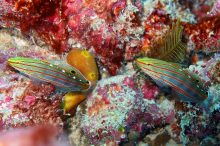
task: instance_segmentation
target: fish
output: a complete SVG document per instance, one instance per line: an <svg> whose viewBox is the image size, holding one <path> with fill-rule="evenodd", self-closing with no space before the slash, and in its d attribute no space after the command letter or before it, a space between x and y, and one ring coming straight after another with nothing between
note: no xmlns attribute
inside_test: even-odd
<svg viewBox="0 0 220 146"><path fill-rule="evenodd" d="M137 58L135 61L137 65L141 70L142 71L155 81L155 82L158 86L165 87L170 87L172 92L177 98L178 99L186 102L199 103L203 102L207 97L207 93L206 89L202 86L202 81L196 75L192 73L188 70L183 68L180 64L164 61L162 60L145 57L141 58Z"/></svg>
<svg viewBox="0 0 220 146"><path fill-rule="evenodd" d="M87 91L90 87L90 82L75 68L74 67L68 68L64 65L57 65L52 62L46 60L36 59L24 57L16 57L12 58L8 58L8 64L12 67L24 74L42 81L47 82L59 87L72 91Z"/></svg>

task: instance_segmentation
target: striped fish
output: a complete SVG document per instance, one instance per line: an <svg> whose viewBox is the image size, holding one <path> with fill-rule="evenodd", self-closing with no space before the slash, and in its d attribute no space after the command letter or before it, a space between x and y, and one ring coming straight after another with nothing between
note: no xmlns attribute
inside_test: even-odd
<svg viewBox="0 0 220 146"><path fill-rule="evenodd" d="M51 63L47 61L36 59L21 57L14 57L16 58L12 58L8 59L8 61L9 65L21 72L31 77L53 84L59 87L73 91L83 91L89 89L90 85L90 82L76 69L72 67L71 70L68 69L64 66L59 66Z"/></svg>
<svg viewBox="0 0 220 146"><path fill-rule="evenodd" d="M138 66L141 70L152 78L158 85L158 86L162 86L171 87L173 92L179 99L184 101L197 103L202 101L207 98L207 94L205 90L202 86L201 83L197 77L185 69L182 68L179 64L167 62L165 61L145 57L143 58L137 58L136 62Z"/></svg>

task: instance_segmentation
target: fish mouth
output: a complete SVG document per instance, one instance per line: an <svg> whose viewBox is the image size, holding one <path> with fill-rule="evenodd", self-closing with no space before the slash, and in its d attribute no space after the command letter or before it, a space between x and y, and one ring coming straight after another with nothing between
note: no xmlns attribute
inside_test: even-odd
<svg viewBox="0 0 220 146"><path fill-rule="evenodd" d="M6 61L10 64L8 65L14 65L12 64L16 63L16 59L14 58L10 58Z"/></svg>
<svg viewBox="0 0 220 146"><path fill-rule="evenodd" d="M14 58L10 58L6 61L10 64L8 65L13 65L21 63L24 63L26 61L24 59L16 57L12 57Z"/></svg>

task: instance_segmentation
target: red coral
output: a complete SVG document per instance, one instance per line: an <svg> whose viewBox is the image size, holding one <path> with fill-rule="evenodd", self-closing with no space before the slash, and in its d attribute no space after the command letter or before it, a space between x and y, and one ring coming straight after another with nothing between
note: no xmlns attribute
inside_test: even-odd
<svg viewBox="0 0 220 146"><path fill-rule="evenodd" d="M31 1L25 1L21 0L17 1L8 1L4 0L2 6L0 6L0 11L5 11L1 16L1 23L6 24L9 26L14 26L13 23L24 32L28 32L31 30L35 30L40 37L42 38L58 52L61 53L68 50L71 46L68 46L68 39L73 38L84 46L89 49L94 48L97 58L99 58L101 62L109 71L112 75L116 74L117 70L121 65L121 63L124 59L125 49L127 53L126 58L132 59L133 56L139 52L140 44L139 42L134 42L139 45L133 48L130 43L125 47L125 43L121 42L121 38L119 38L117 33L122 33L124 32L123 36L128 36L126 31L122 30L115 33L112 28L120 12L125 8L126 4L126 0L106 0L102 1L98 0L57 0L59 1L51 0L41 1L37 0ZM138 22L138 15L134 13L130 14L125 14L132 18L131 22L129 21L132 25L132 27L136 27L139 23ZM92 26L97 25L96 21L100 21L100 20L104 21L98 26ZM132 36L135 34L129 34ZM15 11L10 11L13 9Z"/></svg>
<svg viewBox="0 0 220 146"><path fill-rule="evenodd" d="M196 50L200 50L211 49L216 48L220 46L220 44L218 40L220 39L220 17L216 15L217 16L209 16L204 18L199 22L196 24L185 24L185 26L184 30L187 35L190 36L190 37L195 44L196 46ZM207 50L210 51L212 50Z"/></svg>
<svg viewBox="0 0 220 146"><path fill-rule="evenodd" d="M112 13L108 13L112 11L111 10L115 2L115 0L85 0L84 2L85 7L89 7L93 9L94 11L99 17L100 18L104 19L110 22L111 20L112 22Z"/></svg>
<svg viewBox="0 0 220 146"><path fill-rule="evenodd" d="M65 20L62 16L61 7L61 1L59 0L46 0L42 1L38 0L29 1L23 0L9 0L3 0L1 5L0 10L3 14L1 20L5 25L10 27L14 27L14 25L22 30L22 32L28 33L32 29L36 31L39 35L42 38L58 52L62 52L66 50L67 50L67 38L68 34L66 29L65 26Z"/></svg>
<svg viewBox="0 0 220 146"><path fill-rule="evenodd" d="M106 67L108 67L108 69L110 73L110 74L115 75L117 70L121 65L121 61L122 62L124 58L123 59L124 50L117 47L117 41L119 40L110 39L109 40L105 40L103 45L98 47L98 45L95 49L97 53L100 53L102 63L105 64Z"/></svg>
<svg viewBox="0 0 220 146"><path fill-rule="evenodd" d="M157 9L145 20L145 25L144 23L145 29L145 34L143 40L143 45L142 50L146 52L150 51L156 44L154 43L158 43L161 38L162 40L162 38L166 32L169 27L170 22L171 22L168 15L163 10ZM158 4L159 6L157 7L162 7Z"/></svg>
<svg viewBox="0 0 220 146"><path fill-rule="evenodd" d="M114 4L112 7L113 14L116 16L119 16L120 12L124 9L126 5L126 1L125 0L121 0L120 2Z"/></svg>
<svg viewBox="0 0 220 146"><path fill-rule="evenodd" d="M211 8L209 5L204 4L202 5L201 5L197 8L192 10L193 13L196 17L198 21L200 21L205 17L207 16L207 12L208 14Z"/></svg>

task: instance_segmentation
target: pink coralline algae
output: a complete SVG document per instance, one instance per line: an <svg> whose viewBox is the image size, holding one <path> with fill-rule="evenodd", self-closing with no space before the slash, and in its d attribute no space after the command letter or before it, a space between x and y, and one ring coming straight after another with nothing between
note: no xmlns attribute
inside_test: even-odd
<svg viewBox="0 0 220 146"><path fill-rule="evenodd" d="M40 124L47 123L53 124L61 128L63 123L62 118L57 111L60 109L61 100L61 96L57 94L53 96L52 100L50 96L54 91L54 86L47 84L34 84L28 79L24 78L16 74L12 74L8 76L2 76L1 82L2 82L0 89L1 93L0 108L0 113L3 117L2 122L4 123L0 129L7 129L13 127L20 127ZM10 82L12 84L7 84Z"/></svg>
<svg viewBox="0 0 220 146"><path fill-rule="evenodd" d="M144 96L144 98L148 99L149 100L154 99L159 93L159 88L157 86L153 85L149 82L145 82L145 83L142 87L142 92Z"/></svg>
<svg viewBox="0 0 220 146"><path fill-rule="evenodd" d="M146 129L150 129L157 125L161 125L172 122L174 118L175 113L173 108L172 103L167 100L159 104L158 104L153 100L144 99L142 93L137 89L133 88L134 81L131 77L124 75L114 77L100 81L95 89L88 98L86 114L83 117L83 121L81 125L86 135L90 140L91 143L96 144L100 144L105 143L108 141L119 143L127 140L129 136L129 132L132 133L141 139L141 133L144 133ZM164 108L169 104L170 104L169 108ZM130 81L130 84L127 83Z"/></svg>

